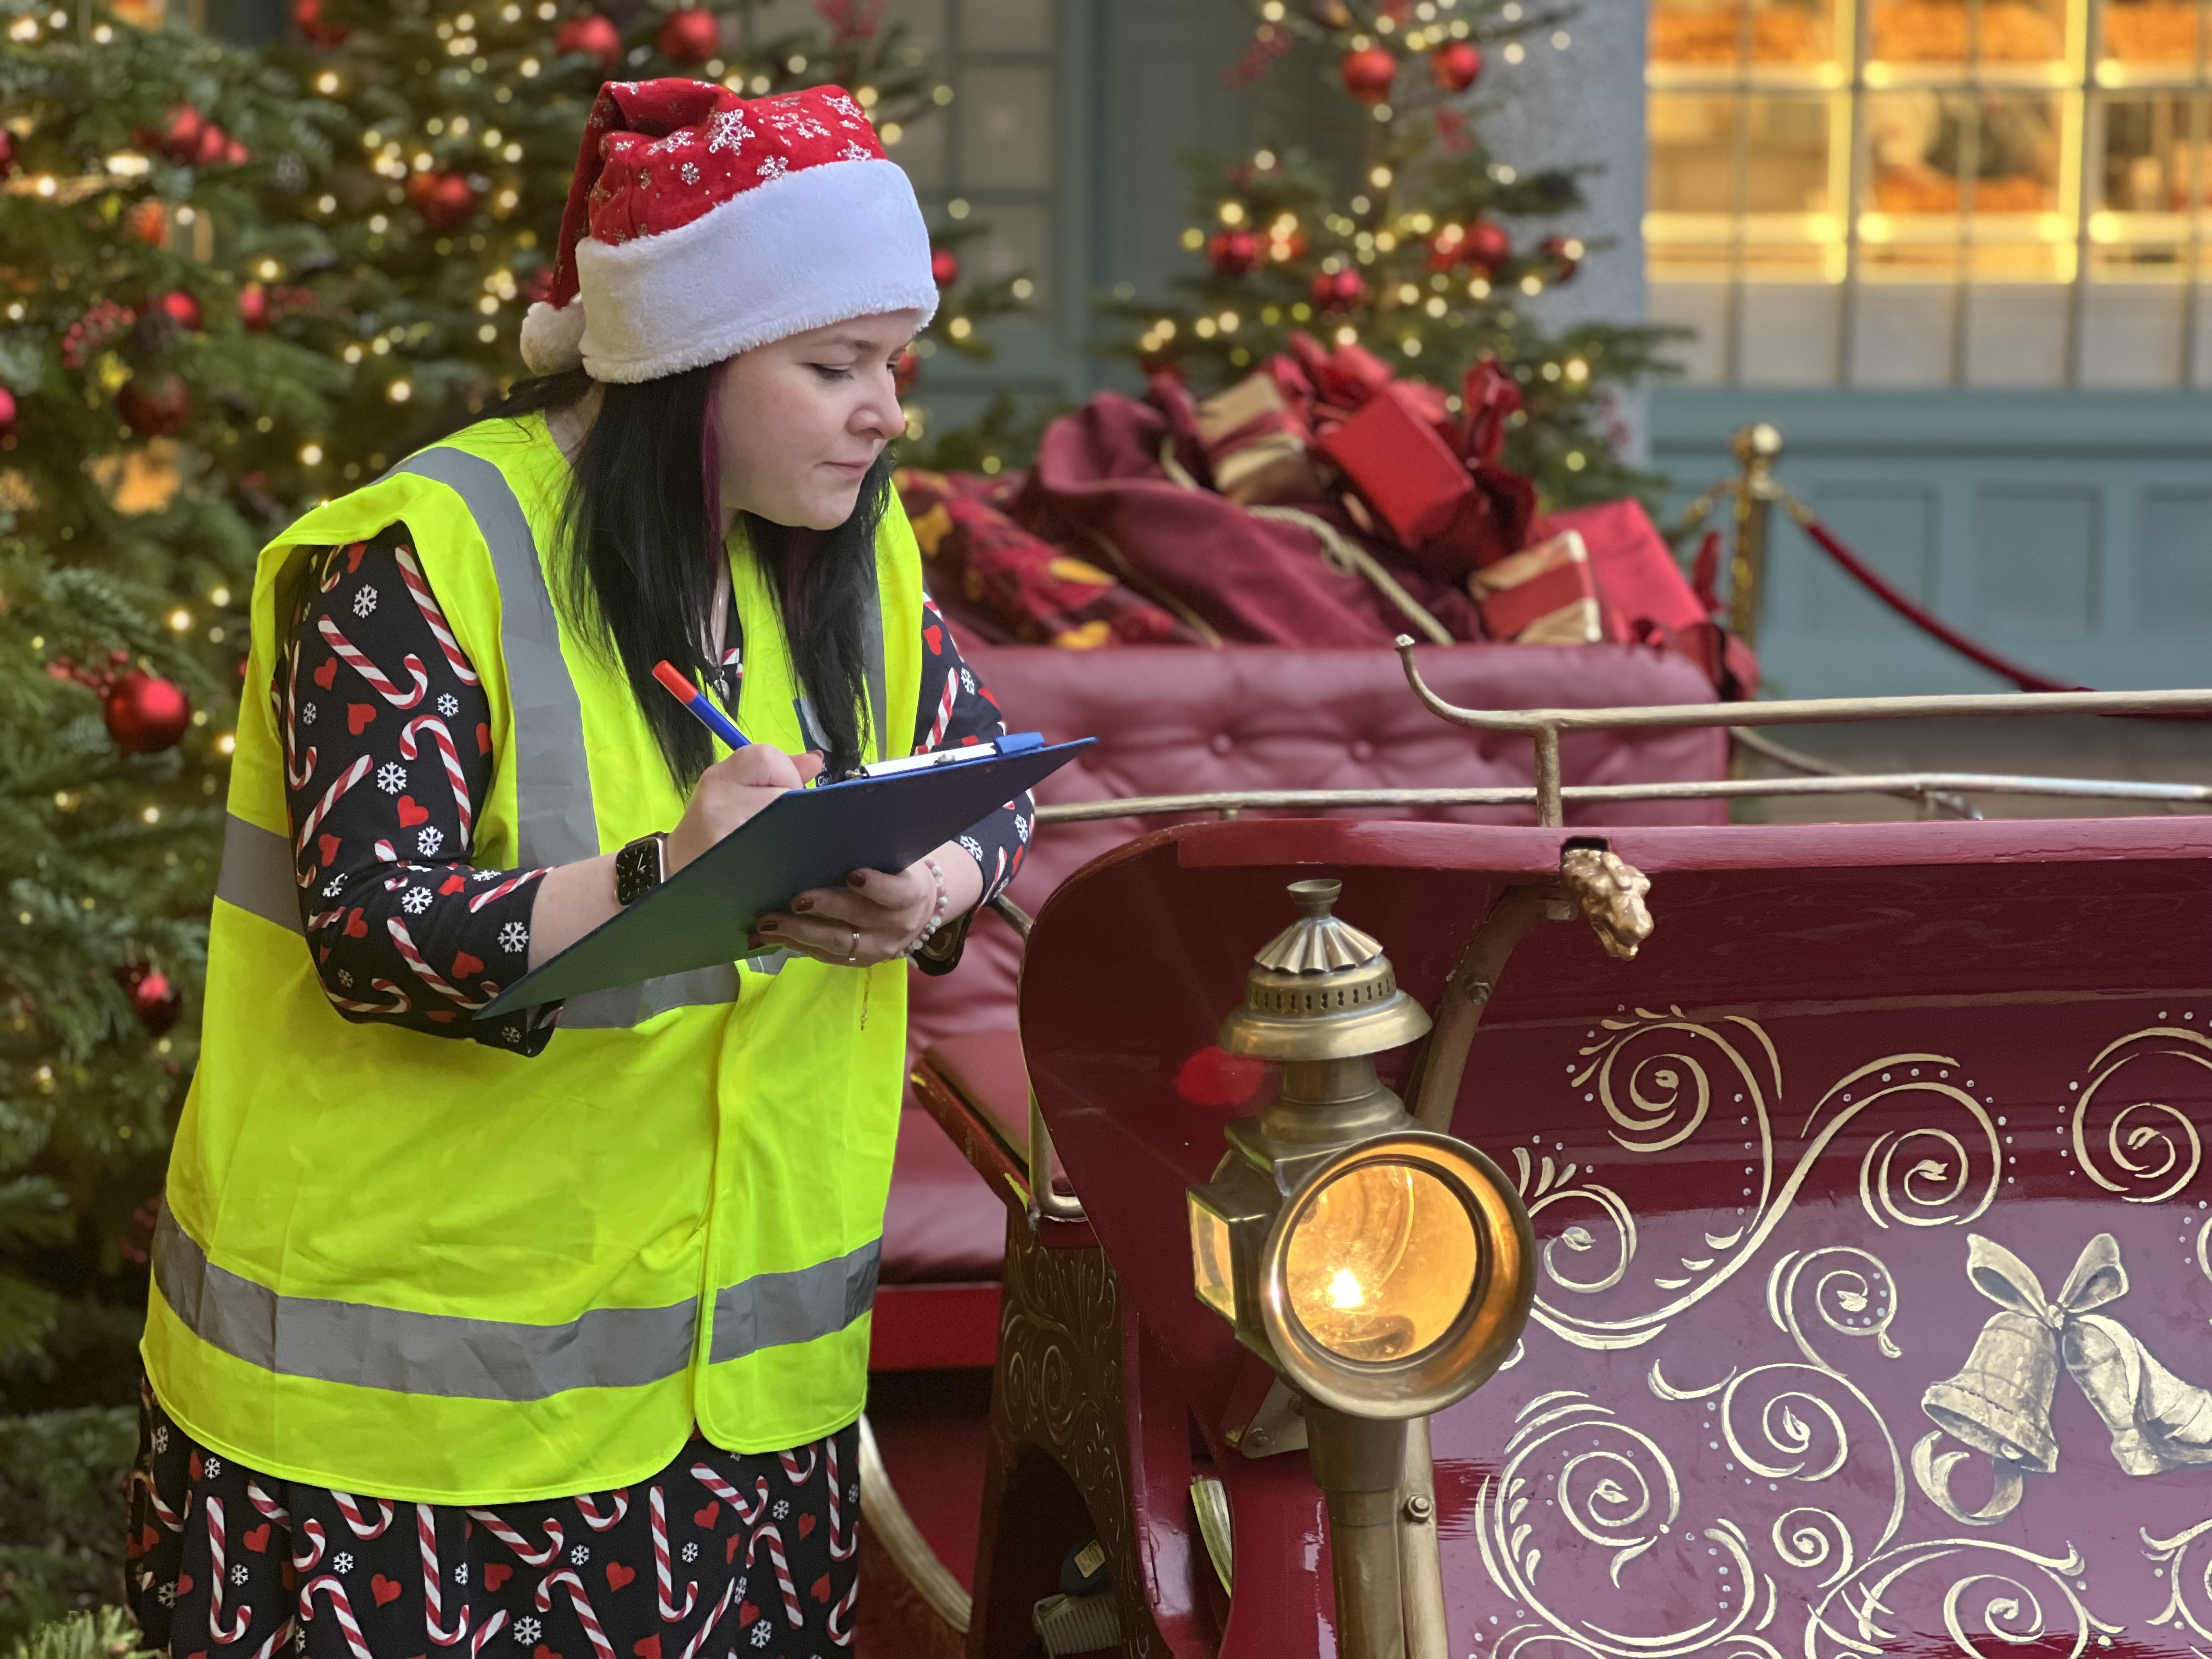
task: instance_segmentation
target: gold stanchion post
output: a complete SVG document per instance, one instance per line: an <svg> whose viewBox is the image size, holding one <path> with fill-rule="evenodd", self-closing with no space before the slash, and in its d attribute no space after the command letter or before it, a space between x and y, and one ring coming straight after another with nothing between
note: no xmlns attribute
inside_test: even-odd
<svg viewBox="0 0 2212 1659"><path fill-rule="evenodd" d="M1756 647L1772 506L1784 493L1775 476L1775 465L1785 448L1781 429L1771 422L1759 422L1740 429L1731 441L1731 450L1742 467L1742 477L1734 496L1735 541L1731 562L1730 628L1748 647Z"/></svg>

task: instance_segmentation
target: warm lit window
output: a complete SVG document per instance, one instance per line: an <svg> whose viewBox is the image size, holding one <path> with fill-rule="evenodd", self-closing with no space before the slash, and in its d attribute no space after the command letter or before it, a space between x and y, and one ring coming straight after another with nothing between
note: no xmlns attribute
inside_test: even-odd
<svg viewBox="0 0 2212 1659"><path fill-rule="evenodd" d="M1647 256L1657 313L1698 329L1690 368L1698 380L1796 384L2184 385L2212 379L2198 364L2200 252L2212 222L2212 166L2208 166L2208 0L1654 0L1650 33Z"/></svg>

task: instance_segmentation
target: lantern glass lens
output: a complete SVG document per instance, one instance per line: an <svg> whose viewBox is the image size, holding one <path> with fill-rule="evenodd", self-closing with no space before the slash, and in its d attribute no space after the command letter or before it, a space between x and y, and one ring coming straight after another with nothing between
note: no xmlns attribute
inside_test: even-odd
<svg viewBox="0 0 2212 1659"><path fill-rule="evenodd" d="M1230 1230L1226 1222L1193 1194L1188 1198L1195 1289L1200 1299L1233 1323L1237 1316Z"/></svg>
<svg viewBox="0 0 2212 1659"><path fill-rule="evenodd" d="M1332 1181L1306 1202L1291 1235L1285 1257L1285 1287L1292 1313L1313 1340L1341 1358L1370 1363L1394 1361L1419 1352L1444 1337L1474 1292L1480 1258L1473 1221L1460 1195L1434 1176L1404 1164L1379 1163L1358 1166Z"/></svg>

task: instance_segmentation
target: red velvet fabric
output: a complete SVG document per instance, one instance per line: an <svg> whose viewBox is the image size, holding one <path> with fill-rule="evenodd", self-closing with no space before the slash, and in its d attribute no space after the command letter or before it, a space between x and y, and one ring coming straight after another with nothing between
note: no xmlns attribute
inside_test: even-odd
<svg viewBox="0 0 2212 1659"><path fill-rule="evenodd" d="M1533 776L1528 740L1461 729L1429 714L1409 693L1394 652L1136 647L1096 653L963 643L963 649L1018 730L1041 729L1050 740L1093 735L1098 746L1039 787L1040 803L1234 788L1528 785ZM1712 687L1686 659L1647 647L1495 646L1422 651L1422 672L1439 694L1462 706L1498 708L1712 702ZM925 1112L905 1113L885 1236L885 1280L953 1279L998 1270L1006 1212ZM1002 920L988 914L975 920L962 965L951 975L912 979L910 1042L915 1054L949 1035L1013 1028L1018 945ZM1725 733L1717 730L1568 733L1563 743L1563 777L1570 784L1718 778L1727 770ZM1173 819L1121 819L1041 827L1010 896L1033 915L1059 882L1099 854ZM1570 813L1577 824L1725 823L1722 802L1634 803ZM1527 808L1408 809L1402 816L1498 823L1533 823Z"/></svg>

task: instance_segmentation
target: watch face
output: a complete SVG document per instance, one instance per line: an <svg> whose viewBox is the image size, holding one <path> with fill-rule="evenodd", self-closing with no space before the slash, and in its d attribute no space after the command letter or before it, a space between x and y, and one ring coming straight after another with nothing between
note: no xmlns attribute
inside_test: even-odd
<svg viewBox="0 0 2212 1659"><path fill-rule="evenodd" d="M657 836L630 843L617 852L616 870L617 902L620 906L628 906L659 884L661 872L661 841Z"/></svg>

